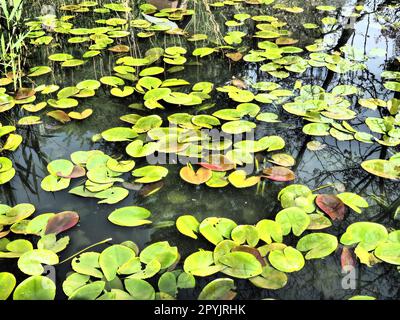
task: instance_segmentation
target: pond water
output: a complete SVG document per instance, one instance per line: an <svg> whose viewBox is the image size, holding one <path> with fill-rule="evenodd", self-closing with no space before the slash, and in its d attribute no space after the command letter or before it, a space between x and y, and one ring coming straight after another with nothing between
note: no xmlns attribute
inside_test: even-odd
<svg viewBox="0 0 400 320"><path fill-rule="evenodd" d="M102 85L93 97L79 99L79 112L91 107L93 114L86 119L62 124L45 115L52 108L48 106L38 113L44 123L30 126L19 126L17 132L24 137L19 148L9 156L16 169L16 175L10 182L1 186L0 202L12 206L21 203L32 203L36 209L35 214L71 210L79 213L79 224L65 233L71 239L68 247L60 253L60 261L88 246L109 237L113 245L129 239L142 248L154 242L166 240L179 248L182 260L199 248L213 250L214 246L200 236L198 241L182 235L174 225L176 219L183 214L193 215L200 221L210 216L230 218L238 224L255 224L262 219L274 219L281 206L278 196L279 190L294 182L278 182L266 180L263 193L255 187L239 188L229 185L223 188L211 188L204 184L198 185L189 184L180 178L179 174L182 164L165 164L169 171L160 190L146 197L132 189L126 198L116 204L98 204L98 199L78 197L67 192L82 182L81 178L72 180L70 188L56 192L46 192L41 187L41 181L48 173L46 167L49 162L58 159L69 159L72 152L98 149L113 157L127 157L125 153L126 142L111 142L93 139L94 136L112 127L127 126L118 118L129 113L144 115L158 114L164 119L177 112L186 112L194 115L211 114L220 109L236 107L238 103L229 99L227 94L214 89L231 83L233 77L249 85L264 81L276 82L284 89L292 90L297 80L301 80L303 86L310 84L320 86L329 91L339 85L353 85L361 90L358 98L378 98L386 101L399 94L384 88L381 73L386 70L399 70L400 41L398 31L392 26L400 23L400 10L395 1L378 1L325 0L305 1L279 0L267 5L236 4L210 8L203 0L190 1L182 3L196 12L175 23L190 34L207 34L211 45L188 41L182 36L159 32L148 38L139 38L134 27L128 29L131 33L128 37L116 38L114 44L128 44L130 53L116 53L102 49L101 54L90 59L83 65L71 68L62 68L59 62L48 61L48 57L55 53L67 53L79 58L88 50L89 43L68 44L68 35L47 32L55 38L49 45L30 46L25 68L43 65L52 67L53 73L24 81L25 86L55 83L61 87L75 86L79 81L112 75L117 59L127 55L142 57L147 50L156 47L182 46L187 50L187 61L181 71L159 75L162 79L173 78L185 79L191 84L206 81L214 83L211 97L200 105L188 106L169 105L165 110L155 109L136 110L129 107L132 103L143 102L142 94L135 93L125 98L113 97L108 86ZM400 198L400 189L397 181L378 177L363 170L359 163L369 159L386 159L398 151L398 147L387 147L377 143L364 143L357 140L341 141L329 135L316 137L304 134L302 128L307 122L299 116L286 112L279 103L261 103L261 111L277 113L280 123L257 122L255 138L278 135L287 142L283 152L293 156L296 162L292 169L296 176L294 183L308 186L312 190L330 184L319 192L333 194L345 190L363 196L370 205L360 214L350 211L342 221L336 221L325 231L339 237L351 223L361 221L377 222L392 230L398 229L399 225L388 206ZM291 72L288 78L277 78L259 68L266 62L233 61L219 53L200 58L192 56L191 52L197 47L208 46L215 47L228 31L239 30L250 36L258 32L255 21L246 20L242 26L228 27L224 23L238 13L273 16L286 23L283 29L291 31L290 38L298 40L293 46L304 48L322 37L332 53L347 45L352 46L365 55L377 51L365 62L366 68L362 70L337 73L323 67L310 67L302 73ZM235 279L237 299L346 299L356 295L367 295L382 299L400 299L399 283L400 275L395 265L382 263L369 267L358 262L356 266L357 280L354 288L343 288L340 262L341 248L323 259L307 260L304 268L288 275L288 283L280 290L259 289L246 280ZM140 12L138 1L124 1L132 10L129 14L111 11L107 14L94 13L91 6L89 12L77 13L59 10L61 5L76 3L72 1L36 1L26 0L25 17L30 20L46 13L53 13L59 18L64 15L76 15L71 21L76 29L103 26L95 21L117 16L134 20ZM114 209L133 205L150 209L152 224L138 227L121 227L111 224L107 217ZM369 131L364 122L367 117L380 117L386 114L382 107L376 110L360 107L355 96L350 96L351 108L357 113L357 117L349 121L357 130ZM198 277L196 288L181 290L177 296L181 299L196 299L203 286L218 275L204 278ZM71 269L70 261L56 267L57 299L66 299L60 286ZM19 108L0 115L2 123L12 123L28 113ZM232 46L245 52L257 46L257 42L264 40L245 36L242 43ZM16 262L2 259L0 263L2 271L13 271L19 280L26 277L16 268ZM321 18L336 17L337 22L322 29L307 29L302 26L306 23L321 25ZM182 1L148 1L160 8L181 6ZM315 139L325 145L323 149L315 151L308 149L306 144ZM300 13L290 12L273 6L277 4L305 9ZM315 9L317 5L336 6L332 12ZM287 236L284 243L295 245L297 237ZM136 158L136 167L146 165L146 158ZM307 59L310 53L306 50L296 55ZM174 66L159 62L154 63L167 69ZM98 7L111 2L98 0ZM134 182L129 174L124 180ZM190 86L178 90L189 92ZM47 99L42 95L35 103ZM260 152L260 157L266 157L267 152ZM295 97L285 97L289 103ZM107 245L94 248L99 251Z"/></svg>

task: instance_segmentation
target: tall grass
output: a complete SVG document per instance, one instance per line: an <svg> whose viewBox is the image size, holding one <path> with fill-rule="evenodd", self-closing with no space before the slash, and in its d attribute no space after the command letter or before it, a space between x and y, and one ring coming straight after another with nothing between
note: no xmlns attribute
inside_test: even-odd
<svg viewBox="0 0 400 320"><path fill-rule="evenodd" d="M24 0L0 0L0 59L1 73L7 74L8 72L12 72L15 90L18 86L22 86L21 78L25 46L24 42L28 34L27 30L24 28L22 15Z"/></svg>

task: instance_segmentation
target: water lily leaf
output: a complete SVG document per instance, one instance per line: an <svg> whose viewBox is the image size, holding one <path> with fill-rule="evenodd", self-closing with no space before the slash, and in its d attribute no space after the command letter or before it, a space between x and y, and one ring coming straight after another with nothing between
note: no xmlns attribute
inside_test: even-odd
<svg viewBox="0 0 400 320"><path fill-rule="evenodd" d="M251 187L255 185L260 181L260 177L256 176L251 176L253 177L246 178L246 172L243 170L237 170L233 172L228 176L228 178L229 182L234 186L237 188L244 188Z"/></svg>
<svg viewBox="0 0 400 320"><path fill-rule="evenodd" d="M22 254L18 261L18 268L26 274L31 275L41 275L44 271L42 264L51 265L58 264L59 260L58 256L52 251L43 249L35 249L26 252Z"/></svg>
<svg viewBox="0 0 400 320"><path fill-rule="evenodd" d="M49 234L53 233L58 234L67 230L75 226L79 221L79 216L77 212L71 211L64 211L54 215L48 220L45 232L45 234Z"/></svg>
<svg viewBox="0 0 400 320"><path fill-rule="evenodd" d="M157 242L150 245L144 248L140 254L140 261L147 264L151 262L154 258L161 264L161 269L165 269L169 267L176 262L179 257L179 253L178 252L177 247L171 247L167 241Z"/></svg>
<svg viewBox="0 0 400 320"><path fill-rule="evenodd" d="M36 116L25 116L27 117L20 118L18 121L18 125L32 125L41 124L42 122L40 117Z"/></svg>
<svg viewBox="0 0 400 320"><path fill-rule="evenodd" d="M258 222L256 226L257 231L260 238L262 240L268 244L272 243L273 240L277 242L282 242L283 236L281 225L277 222L272 220L264 219Z"/></svg>
<svg viewBox="0 0 400 320"><path fill-rule="evenodd" d="M55 108L63 109L67 109L76 107L79 104L77 100L73 98L62 98L57 100L53 99L50 99L47 101L49 105Z"/></svg>
<svg viewBox="0 0 400 320"><path fill-rule="evenodd" d="M61 110L55 110L47 113L46 115L53 118L58 121L64 124L65 123L71 121L71 119L66 112L65 112Z"/></svg>
<svg viewBox="0 0 400 320"><path fill-rule="evenodd" d="M294 248L289 246L281 250L274 250L270 252L268 258L272 266L278 270L287 273L295 272L301 270L304 266L305 263L303 255L299 251Z"/></svg>
<svg viewBox="0 0 400 320"><path fill-rule="evenodd" d="M192 52L193 56L200 56L198 57L202 58L215 52L216 50L213 48L205 47L201 47L196 49Z"/></svg>
<svg viewBox="0 0 400 320"><path fill-rule="evenodd" d="M231 231L237 226L235 222L229 219L223 218L210 217L203 220L199 227L199 231L207 240L216 245L225 239L230 239Z"/></svg>
<svg viewBox="0 0 400 320"><path fill-rule="evenodd" d="M109 142L128 141L129 141L137 137L138 135L133 129L126 127L116 127L105 130L101 134L102 138Z"/></svg>
<svg viewBox="0 0 400 320"><path fill-rule="evenodd" d="M283 167L273 166L275 167L270 167L263 170L263 174L265 174L267 179L275 181L280 181L282 182L291 181L295 179L295 175L293 171L287 168Z"/></svg>
<svg viewBox="0 0 400 320"><path fill-rule="evenodd" d="M67 178L63 178L52 175L48 175L42 180L41 184L41 188L45 191L50 192L54 192L62 190L68 188L70 184L71 179Z"/></svg>
<svg viewBox="0 0 400 320"><path fill-rule="evenodd" d="M52 72L52 69L50 67L46 66L38 66L30 69L28 75L30 77L36 77Z"/></svg>
<svg viewBox="0 0 400 320"><path fill-rule="evenodd" d="M19 146L22 142L23 139L21 135L17 134L11 134L13 133L9 134L2 148L0 151L3 149L4 150L15 151ZM3 170L0 168L0 172L8 171L9 170ZM4 157L0 157L0 165L1 167L1 158L3 158Z"/></svg>
<svg viewBox="0 0 400 320"><path fill-rule="evenodd" d="M226 133L231 134L239 134L252 131L252 129L256 128L256 124L252 122L244 120L239 120L235 121L231 121L226 123L222 125L221 129Z"/></svg>
<svg viewBox="0 0 400 320"><path fill-rule="evenodd" d="M306 213L310 213L315 211L315 207L314 202L315 197L307 186L297 184L293 184L281 190L278 195L278 198L281 202L283 208L295 207L299 207L303 209Z"/></svg>
<svg viewBox="0 0 400 320"><path fill-rule="evenodd" d="M100 204L114 204L119 202L126 198L129 194L129 191L123 188L119 187L114 187L107 189L98 193L96 193L95 198L104 199L98 202Z"/></svg>
<svg viewBox="0 0 400 320"><path fill-rule="evenodd" d="M321 195L317 195L315 202L316 202L317 206L333 220L343 220L346 212L346 208L344 204L341 199L334 195L320 194Z"/></svg>
<svg viewBox="0 0 400 320"><path fill-rule="evenodd" d="M126 153L132 157L136 158L149 156L150 155L154 153L157 149L158 148L158 144L154 142L149 142L144 144L142 140L136 140L127 145L126 149Z"/></svg>
<svg viewBox="0 0 400 320"><path fill-rule="evenodd" d="M79 59L72 59L64 61L61 65L63 67L74 67L82 65L85 63L86 63L86 61Z"/></svg>
<svg viewBox="0 0 400 320"><path fill-rule="evenodd" d="M360 208L366 208L369 206L367 201L365 199L358 195L354 193L349 192L345 192L337 195L338 198L346 205L358 213L362 213Z"/></svg>
<svg viewBox="0 0 400 320"><path fill-rule="evenodd" d="M80 274L91 276L98 278L103 278L103 273L98 269L100 269L99 260L100 253L94 252L85 252L76 257L72 260L71 266L74 271Z"/></svg>
<svg viewBox="0 0 400 320"><path fill-rule="evenodd" d="M294 235L299 236L306 230L311 220L307 213L303 209L296 207L290 207L280 211L276 216L275 220L280 224L282 229L283 235L288 235L292 229Z"/></svg>
<svg viewBox="0 0 400 320"><path fill-rule="evenodd" d="M331 226L332 226L332 224L331 220L324 215L322 214L317 213L315 214L309 214L311 220L309 225L307 228L307 230L318 230L327 228Z"/></svg>
<svg viewBox="0 0 400 320"><path fill-rule="evenodd" d="M108 220L113 223L117 225L122 226L133 227L151 223L152 222L148 220L144 220L151 216L150 211L144 208L136 206L130 206L121 208L115 210L109 215Z"/></svg>
<svg viewBox="0 0 400 320"><path fill-rule="evenodd" d="M14 292L13 297L14 300L54 300L56 292L56 286L52 280L47 277L37 275L28 278L21 282L17 287Z"/></svg>
<svg viewBox="0 0 400 320"><path fill-rule="evenodd" d="M347 248L348 247L343 247L341 255L341 265L342 271L346 271L348 267L348 266L355 267L356 265L356 263L352 253L351 249Z"/></svg>
<svg viewBox="0 0 400 320"><path fill-rule="evenodd" d="M112 245L104 250L99 257L99 264L107 281L112 281L116 277L119 266L120 267L132 258L135 257L135 252L131 249L125 246L121 245Z"/></svg>
<svg viewBox="0 0 400 320"><path fill-rule="evenodd" d="M398 265L400 265L400 242L392 242L388 243L382 243L378 245L374 252L375 256L381 260L391 264Z"/></svg>
<svg viewBox="0 0 400 320"><path fill-rule="evenodd" d="M27 240L23 239L19 239L11 241L7 244L6 249L11 252L16 253L22 254L29 251L33 250L33 246L31 242Z"/></svg>
<svg viewBox="0 0 400 320"><path fill-rule="evenodd" d="M129 276L128 278L139 279L146 279L151 278L155 275L161 270L161 266L160 262L156 259L152 259L146 266L145 269L139 271ZM140 263L140 258L139 261Z"/></svg>
<svg viewBox="0 0 400 320"><path fill-rule="evenodd" d="M248 225L239 225L233 229L231 233L231 237L234 242L239 245L246 243L251 247L255 247L257 244L260 238L258 233L258 229L256 229L256 227Z"/></svg>
<svg viewBox="0 0 400 320"><path fill-rule="evenodd" d="M164 72L164 68L160 67L150 67L142 70L139 74L140 77L143 77L156 75L160 74Z"/></svg>
<svg viewBox="0 0 400 320"><path fill-rule="evenodd" d="M112 86L113 87L122 86L126 83L122 79L114 76L105 76L100 79L100 82L106 85Z"/></svg>
<svg viewBox="0 0 400 320"><path fill-rule="evenodd" d="M306 260L323 258L329 255L336 250L338 245L338 241L336 237L332 235L324 233L313 233L305 236L301 238L298 242L296 247L298 251L307 252L305 258Z"/></svg>
<svg viewBox="0 0 400 320"><path fill-rule="evenodd" d="M2 209L0 212L0 225L11 225L15 223L25 219L32 215L35 211L35 207L31 204L25 203L21 203L11 208L7 207L7 209L3 211Z"/></svg>
<svg viewBox="0 0 400 320"><path fill-rule="evenodd" d="M180 232L185 235L194 239L198 239L196 233L198 233L200 224L196 218L194 216L190 215L184 215L179 217L176 221L176 226L179 232Z"/></svg>
<svg viewBox="0 0 400 320"><path fill-rule="evenodd" d="M265 289L274 290L276 290L284 287L287 283L288 279L287 275L283 272L277 270L269 266L264 266L263 269L262 273L258 276L249 279L251 283L257 287Z"/></svg>
<svg viewBox="0 0 400 320"><path fill-rule="evenodd" d="M68 245L70 241L70 240L69 236L67 236L63 237L58 240L56 238L56 234L53 233L42 236L41 238L38 242L37 245L38 249L44 249L49 250L55 253L61 252L61 251L65 250Z"/></svg>
<svg viewBox="0 0 400 320"><path fill-rule="evenodd" d="M13 274L12 274L8 272L1 272L0 275L0 300L6 300L10 296L16 285L16 279Z"/></svg>
<svg viewBox="0 0 400 320"><path fill-rule="evenodd" d="M329 135L329 131L328 131L330 127L329 124L323 123L309 123L303 127L303 132L308 135L317 136L325 136Z"/></svg>
<svg viewBox="0 0 400 320"><path fill-rule="evenodd" d="M137 133L143 133L148 131L154 128L157 128L161 126L163 122L161 117L157 115L149 115L151 116L140 117L142 118L138 119L133 128Z"/></svg>
<svg viewBox="0 0 400 320"><path fill-rule="evenodd" d="M220 264L218 265L214 265L213 252L211 251L207 251L201 250L190 255L185 259L184 264L184 270L185 272L194 276L198 276L203 277L211 275L216 273L222 270L224 266Z"/></svg>
<svg viewBox="0 0 400 320"><path fill-rule="evenodd" d="M187 182L192 184L199 185L203 183L204 183L210 179L212 175L212 171L208 169L202 167L200 168L195 172L191 166L186 166L180 169L180 177Z"/></svg>
<svg viewBox="0 0 400 320"><path fill-rule="evenodd" d="M95 80L85 80L80 82L75 86L80 90L88 89L91 90L97 90L101 85L101 83L99 81Z"/></svg>
<svg viewBox="0 0 400 320"><path fill-rule="evenodd" d="M135 180L136 183L149 183L156 182L167 176L168 172L168 169L161 166L144 166L146 167L139 168L132 171L132 175L135 177L139 177L140 178Z"/></svg>
<svg viewBox="0 0 400 320"><path fill-rule="evenodd" d="M158 287L160 292L166 293L174 298L178 292L177 284L177 280L175 274L171 272L164 272L166 273L162 274L158 281Z"/></svg>
<svg viewBox="0 0 400 320"><path fill-rule="evenodd" d="M131 160L126 160L118 161L112 158L108 160L106 164L107 168L108 168L113 171L123 173L131 171L135 166L135 161Z"/></svg>
<svg viewBox="0 0 400 320"><path fill-rule="evenodd" d="M126 289L133 298L137 300L154 300L155 298L155 291L152 285L147 282L147 281L140 279L127 279L124 281L125 287Z"/></svg>
<svg viewBox="0 0 400 320"><path fill-rule="evenodd" d="M400 82L389 81L384 83L384 87L389 90L397 92L400 92Z"/></svg>
<svg viewBox="0 0 400 320"><path fill-rule="evenodd" d="M219 278L208 283L202 290L199 295L198 300L232 300L236 296L236 292L232 291L236 288L233 280L229 278Z"/></svg>
<svg viewBox="0 0 400 320"><path fill-rule="evenodd" d="M68 160L63 159L59 159L51 162L47 165L47 169L49 173L55 176L69 176L72 172L74 168L74 166L72 162Z"/></svg>
<svg viewBox="0 0 400 320"><path fill-rule="evenodd" d="M347 228L345 233L341 236L340 241L343 244L347 245L351 245L359 243L358 247L359 246L368 251L374 250L378 245L385 242L388 237L388 233L385 227L377 223L369 222L357 222L352 224Z"/></svg>
<svg viewBox="0 0 400 320"><path fill-rule="evenodd" d="M92 115L93 111L92 109L88 108L81 112L69 112L68 115L71 119L79 120L83 120L87 118Z"/></svg>
<svg viewBox="0 0 400 320"><path fill-rule="evenodd" d="M400 179L400 173L399 166L395 163L387 160L379 159L374 159L372 160L367 160L361 163L361 167L366 171L372 174L380 177L389 179L396 180Z"/></svg>
<svg viewBox="0 0 400 320"><path fill-rule="evenodd" d="M216 117L208 115L198 115L193 117L192 118L192 123L199 127L203 127L211 129L214 127L212 126L216 126L220 125L220 122Z"/></svg>
<svg viewBox="0 0 400 320"><path fill-rule="evenodd" d="M90 276L77 273L73 272L75 273L70 274L63 283L62 285L63 291L68 297L72 295L74 291L88 283Z"/></svg>
<svg viewBox="0 0 400 320"><path fill-rule="evenodd" d="M237 278L246 279L256 276L262 273L262 266L255 256L249 253L245 252L241 252L237 251L238 252L232 252L225 255L220 258L218 262L228 267L221 270L224 273Z"/></svg>
<svg viewBox="0 0 400 320"><path fill-rule="evenodd" d="M131 95L134 93L134 88L130 86L124 86L123 89L117 88L115 88L115 87L110 90L110 93L114 96L123 98Z"/></svg>
<svg viewBox="0 0 400 320"><path fill-rule="evenodd" d="M75 290L69 297L69 300L94 300L103 292L106 283L103 281L94 281L94 282L84 285Z"/></svg>

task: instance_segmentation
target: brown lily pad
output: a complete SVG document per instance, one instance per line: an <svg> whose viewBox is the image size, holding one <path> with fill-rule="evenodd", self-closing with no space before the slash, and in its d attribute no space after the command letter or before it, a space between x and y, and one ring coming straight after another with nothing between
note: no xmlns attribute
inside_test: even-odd
<svg viewBox="0 0 400 320"><path fill-rule="evenodd" d="M235 168L235 164L226 157L227 156L221 155L213 155L208 158L207 162L201 162L198 164L205 168L210 170L215 171L223 172L231 170Z"/></svg>
<svg viewBox="0 0 400 320"><path fill-rule="evenodd" d="M35 95L35 90L31 88L20 88L16 91L15 96L15 100L21 100L26 99Z"/></svg>
<svg viewBox="0 0 400 320"><path fill-rule="evenodd" d="M189 166L183 167L180 171L180 177L187 182L192 184L199 185L206 182L210 179L212 175L212 171L209 169L202 167L197 170L197 172L194 171L192 167L188 165Z"/></svg>
<svg viewBox="0 0 400 320"><path fill-rule="evenodd" d="M341 255L341 265L342 271L347 271L346 268L346 266L350 266L355 267L356 263L353 252L352 252L350 248L346 247L343 247Z"/></svg>
<svg viewBox="0 0 400 320"><path fill-rule="evenodd" d="M295 175L293 171L285 167L275 166L271 167L270 167L263 170L263 174L265 174L267 179L275 181L284 182L291 181L295 179Z"/></svg>
<svg viewBox="0 0 400 320"><path fill-rule="evenodd" d="M316 197L316 202L317 206L333 220L343 220L344 217L346 212L346 207L344 204L338 197L334 195L321 194Z"/></svg>
<svg viewBox="0 0 400 320"><path fill-rule="evenodd" d="M47 224L45 234L49 234L53 233L58 234L71 228L75 226L79 221L79 216L77 212L71 211L66 211L58 213L49 219Z"/></svg>

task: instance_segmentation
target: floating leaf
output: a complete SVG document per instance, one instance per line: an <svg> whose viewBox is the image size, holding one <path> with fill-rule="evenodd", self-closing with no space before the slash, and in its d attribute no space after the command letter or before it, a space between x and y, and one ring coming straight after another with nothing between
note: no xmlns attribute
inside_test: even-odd
<svg viewBox="0 0 400 320"><path fill-rule="evenodd" d="M296 248L300 251L304 252L308 251L305 257L306 260L323 258L329 255L336 250L338 245L338 241L336 237L332 235L324 233L313 233L305 236L300 239L297 244Z"/></svg>
<svg viewBox="0 0 400 320"><path fill-rule="evenodd" d="M188 215L184 215L179 217L176 221L176 226L178 230L179 231L183 234L194 239L197 239L197 235L194 233L198 233L200 224L194 216Z"/></svg>
<svg viewBox="0 0 400 320"><path fill-rule="evenodd" d="M235 289L235 285L233 280L228 278L221 278L212 281L205 286L202 290L199 295L198 300L231 300L237 295L233 290Z"/></svg>
<svg viewBox="0 0 400 320"><path fill-rule="evenodd" d="M45 232L45 234L48 234L53 233L58 234L67 230L75 226L79 221L79 214L73 211L65 211L57 214L53 216L48 220Z"/></svg>
<svg viewBox="0 0 400 320"><path fill-rule="evenodd" d="M325 213L333 220L343 220L346 212L346 208L344 204L340 198L334 195L321 194L317 196L315 201L318 207Z"/></svg>
<svg viewBox="0 0 400 320"><path fill-rule="evenodd" d="M47 277L37 275L28 278L21 282L17 287L14 292L13 297L14 300L54 300L56 292L56 286L52 280Z"/></svg>
<svg viewBox="0 0 400 320"><path fill-rule="evenodd" d="M302 254L297 250L290 246L280 250L274 250L270 252L268 258L272 266L278 270L286 273L295 272L301 270L304 266L305 262Z"/></svg>
<svg viewBox="0 0 400 320"><path fill-rule="evenodd" d="M8 272L0 272L0 300L7 300L7 299L11 294L16 284L16 279L13 274L12 274Z"/></svg>
<svg viewBox="0 0 400 320"><path fill-rule="evenodd" d="M120 208L115 210L109 215L108 220L113 223L120 226L133 227L151 223L152 222L148 220L144 220L151 216L151 212L146 209L141 207L135 206L131 206L127 207Z"/></svg>
<svg viewBox="0 0 400 320"><path fill-rule="evenodd" d="M199 185L203 183L204 183L210 179L212 175L212 171L208 169L204 168L200 168L195 172L191 166L184 166L180 171L180 177L187 182L192 184Z"/></svg>
<svg viewBox="0 0 400 320"><path fill-rule="evenodd" d="M309 216L305 211L300 208L296 207L290 207L280 211L276 216L275 220L280 224L282 229L283 235L288 235L292 229L294 235L299 236L306 230L311 220Z"/></svg>

